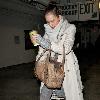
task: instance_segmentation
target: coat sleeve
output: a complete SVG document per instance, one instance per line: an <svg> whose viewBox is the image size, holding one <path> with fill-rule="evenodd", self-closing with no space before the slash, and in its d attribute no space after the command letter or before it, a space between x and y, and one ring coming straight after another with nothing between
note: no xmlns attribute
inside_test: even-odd
<svg viewBox="0 0 100 100"><path fill-rule="evenodd" d="M62 40L57 43L51 42L51 50L56 53L62 54L63 52L63 43L65 47L65 53L68 54L71 50L73 46L75 38L76 28L74 24L70 24L70 28L69 26L68 28L65 32L66 36L63 37Z"/></svg>
<svg viewBox="0 0 100 100"><path fill-rule="evenodd" d="M39 57L40 57L41 53L43 53L44 49L43 47L39 46L39 50L37 55L36 58L36 62ZM48 39L48 35L46 34L44 34L43 38L46 39Z"/></svg>

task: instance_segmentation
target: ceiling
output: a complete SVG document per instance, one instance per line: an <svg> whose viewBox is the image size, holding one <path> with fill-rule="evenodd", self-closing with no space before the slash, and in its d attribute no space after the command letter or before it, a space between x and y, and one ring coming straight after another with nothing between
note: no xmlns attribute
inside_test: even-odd
<svg viewBox="0 0 100 100"><path fill-rule="evenodd" d="M29 3L33 3L38 2L43 4L46 5L51 1L55 1L57 3L63 4L72 3L79 2L90 1L92 0L19 0L21 1Z"/></svg>
<svg viewBox="0 0 100 100"><path fill-rule="evenodd" d="M89 0L20 0L20 1L31 5L36 7L37 8L42 11L43 10L44 10L46 6L50 1L54 1L58 4L63 5L67 5L67 3L73 3L80 2L91 1Z"/></svg>

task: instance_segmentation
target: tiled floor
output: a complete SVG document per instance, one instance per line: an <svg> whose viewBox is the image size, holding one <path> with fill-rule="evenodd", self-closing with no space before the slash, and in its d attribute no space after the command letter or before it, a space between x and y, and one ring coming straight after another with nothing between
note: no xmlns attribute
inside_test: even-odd
<svg viewBox="0 0 100 100"><path fill-rule="evenodd" d="M29 64L24 64L12 66L8 66L10 67L0 69L0 100L39 100L39 87L40 83L33 77L33 72L34 64L32 63L27 63ZM92 59L90 58L94 56L91 56L87 57L87 55L83 57L81 61L80 59L80 66L82 79L84 86L84 100L100 100L100 63L99 59L96 63L95 57Z"/></svg>

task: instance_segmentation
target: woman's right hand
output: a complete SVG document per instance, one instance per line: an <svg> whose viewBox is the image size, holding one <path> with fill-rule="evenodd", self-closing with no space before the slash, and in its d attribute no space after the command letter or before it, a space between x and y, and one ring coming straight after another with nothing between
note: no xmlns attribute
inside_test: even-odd
<svg viewBox="0 0 100 100"><path fill-rule="evenodd" d="M32 35L30 38L32 43L33 42L35 41L36 42L39 35L37 34Z"/></svg>

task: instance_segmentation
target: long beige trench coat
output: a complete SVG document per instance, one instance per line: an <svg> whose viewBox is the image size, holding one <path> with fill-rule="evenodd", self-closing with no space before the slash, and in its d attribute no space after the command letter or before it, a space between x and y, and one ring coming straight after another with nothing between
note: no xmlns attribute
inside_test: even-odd
<svg viewBox="0 0 100 100"><path fill-rule="evenodd" d="M53 29L51 29L49 25L46 24L44 25L45 29L45 33L44 38L49 39L51 43L51 47L52 53L51 55L53 56L54 52L59 54L58 59L58 61L62 61L62 55L60 54L63 54L63 44L65 47L65 62L64 66L65 76L63 83L64 93L65 91L66 100L83 100L83 96L82 91L83 88L81 80L80 72L79 68L78 61L72 49L72 48L74 44L76 29L75 25L73 24L68 23L68 22L63 16L62 18L57 26ZM43 51L43 48L41 47L40 46L38 54L36 58L37 59ZM43 56L41 59L41 61L45 58L48 53L48 50ZM43 85L43 84L42 82L40 89L41 91L41 89Z"/></svg>

